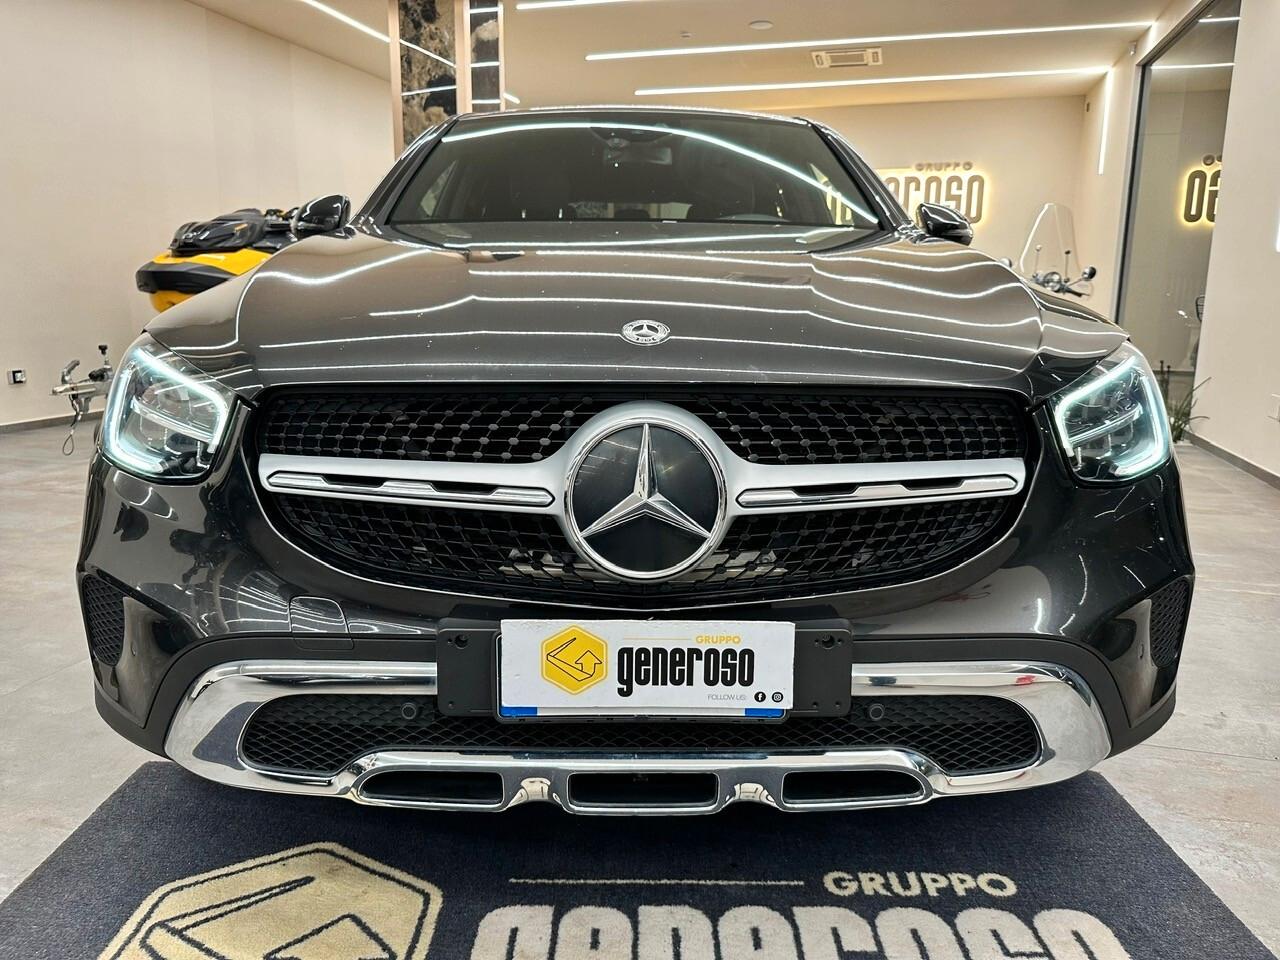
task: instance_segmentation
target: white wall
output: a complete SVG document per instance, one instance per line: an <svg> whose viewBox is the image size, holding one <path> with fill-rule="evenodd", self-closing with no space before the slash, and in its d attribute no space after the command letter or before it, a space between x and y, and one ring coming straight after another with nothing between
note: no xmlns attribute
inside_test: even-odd
<svg viewBox="0 0 1280 960"><path fill-rule="evenodd" d="M1280 47L1280 4L1272 0L1243 0L1223 152L1223 177L1210 257L1204 323L1196 378L1208 379L1195 412L1210 418L1195 424L1196 433L1220 447L1275 474L1280 474L1280 424L1273 420L1280 402L1273 395L1280 394L1280 313L1276 307L1273 283L1280 272L1280 182L1275 161L1280 151L1280 113L1276 101L1278 90L1276 52Z"/></svg>
<svg viewBox="0 0 1280 960"><path fill-rule="evenodd" d="M0 314L0 369L25 368L30 382L17 388L0 382L0 424L65 414L69 407L48 392L64 362L77 355L87 367L96 365L96 343L109 342L115 360L151 315L149 300L133 286L135 269L166 246L178 224L246 206L290 206L320 193L343 192L359 204L393 160L388 82L180 0L5 0L0 35L0 190L6 213L0 280L6 307Z"/></svg>
<svg viewBox="0 0 1280 960"><path fill-rule="evenodd" d="M975 247L997 257L1007 256L1016 261L1038 212L1046 202L1074 203L1084 108L1083 97L939 102L810 109L804 115L831 126L845 136L876 169L905 167L920 162L972 161L988 178L987 209L975 232Z"/></svg>

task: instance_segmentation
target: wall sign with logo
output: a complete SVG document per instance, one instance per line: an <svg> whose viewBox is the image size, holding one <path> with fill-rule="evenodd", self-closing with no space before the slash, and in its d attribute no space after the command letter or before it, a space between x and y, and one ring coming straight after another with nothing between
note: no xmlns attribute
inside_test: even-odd
<svg viewBox="0 0 1280 960"><path fill-rule="evenodd" d="M1182 184L1181 213L1182 221L1189 225L1212 225L1216 218L1221 172L1222 155L1206 154L1199 165L1189 170Z"/></svg>
<svg viewBox="0 0 1280 960"><path fill-rule="evenodd" d="M943 162L921 162L908 167L882 169L877 172L902 206L910 213L919 203L926 202L946 206L962 214L973 224L981 222L985 213L988 196L988 178L970 161L947 161Z"/></svg>

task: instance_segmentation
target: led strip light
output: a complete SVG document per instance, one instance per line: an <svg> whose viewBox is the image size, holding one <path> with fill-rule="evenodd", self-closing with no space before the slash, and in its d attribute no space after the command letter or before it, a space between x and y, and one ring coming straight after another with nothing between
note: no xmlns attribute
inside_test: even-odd
<svg viewBox="0 0 1280 960"><path fill-rule="evenodd" d="M1039 70L906 76L826 81L814 81L669 87L639 88L634 91L635 96L659 96L691 94L754 92L777 90L796 90L896 84L994 79L1062 76L1100 76L1108 72L1109 66L1082 67Z"/></svg>

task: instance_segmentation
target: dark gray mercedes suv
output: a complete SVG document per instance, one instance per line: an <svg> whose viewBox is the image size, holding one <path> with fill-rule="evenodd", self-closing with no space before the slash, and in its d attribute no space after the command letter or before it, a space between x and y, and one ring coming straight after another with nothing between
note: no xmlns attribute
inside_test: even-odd
<svg viewBox="0 0 1280 960"><path fill-rule="evenodd" d="M293 227L303 238L255 270L158 316L119 364L91 469L78 575L101 715L123 735L205 777L239 786L413 807L497 810L539 799L578 813L706 813L740 800L805 811L919 803L938 796L1023 788L1068 778L1149 736L1170 716L1194 573L1165 412L1149 366L1116 325L1025 283L1002 264L968 249L969 225L943 207L923 205L914 224L856 153L833 131L802 120L697 110L578 108L457 117L415 141L353 218L340 196L305 205Z"/></svg>

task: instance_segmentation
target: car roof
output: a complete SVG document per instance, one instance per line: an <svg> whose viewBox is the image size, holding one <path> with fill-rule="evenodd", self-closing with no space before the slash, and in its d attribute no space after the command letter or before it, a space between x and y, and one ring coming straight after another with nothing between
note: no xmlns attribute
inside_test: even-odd
<svg viewBox="0 0 1280 960"><path fill-rule="evenodd" d="M469 122L479 120L497 120L506 118L539 117L588 113L620 113L667 114L676 115L689 114L755 118L797 124L807 125L809 121L796 117L761 112L689 106L645 105L618 105L603 104L524 108L513 110L468 113L457 116L458 122Z"/></svg>

